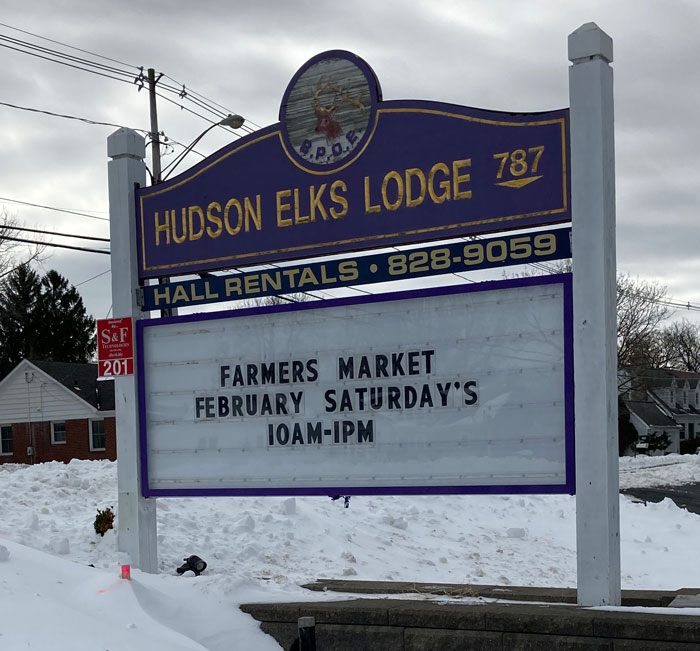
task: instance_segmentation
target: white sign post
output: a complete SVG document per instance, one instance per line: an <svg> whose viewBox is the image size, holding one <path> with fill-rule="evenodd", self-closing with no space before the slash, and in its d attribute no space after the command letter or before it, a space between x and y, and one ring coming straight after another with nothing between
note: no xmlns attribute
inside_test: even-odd
<svg viewBox="0 0 700 651"><path fill-rule="evenodd" d="M145 154L145 140L132 130L121 128L108 138L108 156L113 159L108 163L112 291L113 314L118 317L132 317L136 320L143 317L136 300L138 280L136 260L136 226L134 193L136 184L145 185L146 173L143 161ZM140 469L137 383L134 374L114 377L117 440L118 504L118 550L130 554L131 564L144 571L157 574L157 552L155 499L146 499L141 496L139 481Z"/></svg>
<svg viewBox="0 0 700 651"><path fill-rule="evenodd" d="M585 606L620 605L619 470L617 423L616 286L614 128L613 103L612 39L593 23L586 23L569 36L570 82L570 109L572 188L572 248L573 268L577 531L577 549L578 603Z"/></svg>

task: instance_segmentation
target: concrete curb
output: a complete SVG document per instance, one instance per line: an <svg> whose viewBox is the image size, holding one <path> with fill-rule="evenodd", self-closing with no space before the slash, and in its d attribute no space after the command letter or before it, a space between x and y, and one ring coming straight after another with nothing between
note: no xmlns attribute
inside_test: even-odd
<svg viewBox="0 0 700 651"><path fill-rule="evenodd" d="M535 587L468 584L452 584L432 583L317 579L315 582L301 586L309 590L368 595L375 594L427 594L450 597L477 597L512 601L569 604L576 604L576 590L572 588ZM685 588L675 591L649 590L622 590L622 605L626 607L634 606L651 607L667 607L680 596L687 597L700 595L700 588ZM676 603L684 603L688 603L685 598Z"/></svg>

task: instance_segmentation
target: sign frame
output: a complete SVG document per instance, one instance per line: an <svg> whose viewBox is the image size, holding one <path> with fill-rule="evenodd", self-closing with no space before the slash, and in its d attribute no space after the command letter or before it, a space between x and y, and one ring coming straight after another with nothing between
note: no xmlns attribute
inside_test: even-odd
<svg viewBox="0 0 700 651"><path fill-rule="evenodd" d="M615 175L613 85L613 40L593 22L586 23L569 35L568 49L571 138L566 147L570 165L570 208L567 221L573 221L574 309L574 351L576 359L576 428L587 444L577 446L576 469L580 485L576 498L578 604L585 606L620 606L620 550L615 337ZM134 131L122 127L108 138L110 205L110 219L113 296L115 312L139 318L135 291L139 284L140 255L136 233L137 198L133 189L146 185L145 139ZM118 485L120 510L118 548L131 554L134 564L146 572L158 573L155 499L145 499L141 493L137 403L139 399L135 377L116 377L115 382L118 454L120 458ZM243 142L243 146L274 136L275 124ZM210 158L189 171L193 174L201 172L211 162Z"/></svg>
<svg viewBox="0 0 700 651"><path fill-rule="evenodd" d="M548 275L486 282L472 285L459 285L326 300L321 303L311 302L262 307L143 320L137 322L137 351L138 363L141 485L142 497L227 496L287 496L348 494L353 495L482 494L573 494L575 490L574 410L573 371L573 314L572 283L570 274ZM563 393L564 399L565 479L562 484L524 485L424 486L336 486L253 488L209 488L195 489L191 488L155 489L149 483L148 426L146 408L146 379L144 349L144 332L147 328L163 325L194 322L208 323L215 320L302 310L320 310L336 306L352 306L420 298L555 284L561 285L563 304L564 382Z"/></svg>

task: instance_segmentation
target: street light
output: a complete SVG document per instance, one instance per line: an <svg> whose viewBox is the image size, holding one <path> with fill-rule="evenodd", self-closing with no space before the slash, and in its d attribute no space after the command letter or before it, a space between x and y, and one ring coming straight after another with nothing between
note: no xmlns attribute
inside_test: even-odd
<svg viewBox="0 0 700 651"><path fill-rule="evenodd" d="M191 143L167 166L163 169L163 173L169 170L162 180L165 181L179 164L194 147L209 131L218 126L226 126L235 129L241 128L245 121L243 117L237 114L230 114L218 122L212 124L206 129Z"/></svg>

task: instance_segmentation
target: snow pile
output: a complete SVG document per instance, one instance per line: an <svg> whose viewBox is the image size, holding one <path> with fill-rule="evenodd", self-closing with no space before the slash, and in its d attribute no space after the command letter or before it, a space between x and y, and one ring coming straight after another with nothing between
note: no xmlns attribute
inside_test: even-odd
<svg viewBox="0 0 700 651"><path fill-rule="evenodd" d="M478 496L354 497L349 508L327 498L174 498L157 500L160 574L153 577L132 569L133 582L118 579L120 560L113 529L101 538L92 528L97 510L117 505L116 463L75 461L68 464L50 463L33 466L0 465L0 598L4 605L0 628L0 648L50 648L59 651L87 649L275 649L278 645L258 631L257 623L236 609L241 602L335 598L339 595L309 593L298 586L322 578L574 587L576 580L575 537L575 498L568 496ZM700 586L700 567L683 561L693 556L700 534L700 518L675 506L670 500L646 506L621 497L622 584L624 588L669 589ZM621 459L621 479L629 486L681 483L697 473L700 456ZM202 557L209 565L201 577L176 575L176 567L191 553ZM35 613L45 613L37 627Z"/></svg>
<svg viewBox="0 0 700 651"><path fill-rule="evenodd" d="M640 455L633 457L620 457L620 489L638 487L669 486L692 483L700 481L700 455L684 455L672 454L659 457Z"/></svg>

